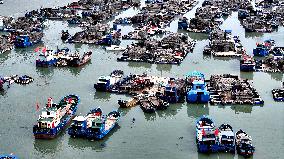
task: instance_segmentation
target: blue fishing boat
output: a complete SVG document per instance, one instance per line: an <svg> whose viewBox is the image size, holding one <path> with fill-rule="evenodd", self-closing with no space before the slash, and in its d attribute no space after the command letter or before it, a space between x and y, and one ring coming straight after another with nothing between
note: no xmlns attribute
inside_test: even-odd
<svg viewBox="0 0 284 159"><path fill-rule="evenodd" d="M206 87L205 89L206 85L204 76L205 75L200 72L195 71L191 73L188 73L186 76L186 80L188 87L187 95L186 99L188 103L207 103L210 99L209 91L207 91Z"/></svg>
<svg viewBox="0 0 284 159"><path fill-rule="evenodd" d="M240 70L246 72L254 71L255 69L256 63L253 57L250 56L246 54L243 54L240 61Z"/></svg>
<svg viewBox="0 0 284 159"><path fill-rule="evenodd" d="M12 154L6 155L5 153L4 155L0 155L0 159L20 159L18 157Z"/></svg>
<svg viewBox="0 0 284 159"><path fill-rule="evenodd" d="M23 48L35 45L36 44L41 42L43 40L41 40L43 36L43 33L41 32L33 32L29 34L16 36L15 42L14 43L15 47Z"/></svg>
<svg viewBox="0 0 284 159"><path fill-rule="evenodd" d="M247 158L248 157L252 156L255 151L255 147L252 145L252 141L251 136L250 136L242 130L239 130L236 134L236 149L238 154L243 156Z"/></svg>
<svg viewBox="0 0 284 159"><path fill-rule="evenodd" d="M196 139L198 152L205 153L214 152L218 152L219 148L218 139L217 141L218 133L219 133L217 128L215 131L215 125L212 119L209 118L205 116L203 116L197 120L196 125Z"/></svg>
<svg viewBox="0 0 284 159"><path fill-rule="evenodd" d="M90 121L90 124L87 129L87 138L90 139L101 139L107 135L114 127L118 125L117 123L120 117L120 113L117 111L112 111L105 117L101 118L97 118Z"/></svg>
<svg viewBox="0 0 284 159"><path fill-rule="evenodd" d="M78 105L80 102L80 98L76 95L71 94L64 97L60 100L59 104L53 103L53 102L52 98L48 98L48 103L46 104L46 108L39 117L37 121L37 124L33 126L33 131L35 138L47 139L54 138L61 132L74 117L75 114L77 110Z"/></svg>
<svg viewBox="0 0 284 159"><path fill-rule="evenodd" d="M69 49L68 48L58 49L56 50L58 51L48 50L45 48L36 48L35 52L36 51L37 52L41 49L42 52L41 52L36 60L36 66L39 67L48 67L53 66L57 64L59 58L66 57L68 55L69 51Z"/></svg>
<svg viewBox="0 0 284 159"><path fill-rule="evenodd" d="M189 27L189 23L187 18L186 17L182 17L184 18L179 19L178 24L178 29L188 30L186 29Z"/></svg>
<svg viewBox="0 0 284 159"><path fill-rule="evenodd" d="M174 78L170 78L170 80L169 80L167 85L165 87L163 96L160 98L168 102L169 103L176 103L184 100L185 88L185 83L183 83L179 81L179 83L176 82L178 81Z"/></svg>
<svg viewBox="0 0 284 159"><path fill-rule="evenodd" d="M272 50L275 44L275 41L270 39L269 39L267 41L266 39L263 43L259 43L255 44L258 46L254 49L253 48L253 52L254 56L259 56L264 57L269 55L271 48Z"/></svg>
<svg viewBox="0 0 284 159"><path fill-rule="evenodd" d="M235 152L235 137L232 127L228 124L222 124L219 128L219 135L218 140L219 138L219 151L226 152L236 153Z"/></svg>
<svg viewBox="0 0 284 159"><path fill-rule="evenodd" d="M68 129L68 133L71 137L75 138L76 137L85 137L86 135L87 126L92 123L89 122L97 119L101 119L102 117L102 110L100 108L96 108L92 110L85 116L77 116L72 120L72 124L71 125Z"/></svg>

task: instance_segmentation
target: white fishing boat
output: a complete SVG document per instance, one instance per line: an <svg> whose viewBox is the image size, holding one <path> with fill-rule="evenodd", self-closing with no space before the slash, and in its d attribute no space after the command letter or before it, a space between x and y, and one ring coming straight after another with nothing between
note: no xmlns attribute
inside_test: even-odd
<svg viewBox="0 0 284 159"><path fill-rule="evenodd" d="M122 51L126 49L127 48L115 45L111 45L111 46L105 48L106 50L111 51Z"/></svg>

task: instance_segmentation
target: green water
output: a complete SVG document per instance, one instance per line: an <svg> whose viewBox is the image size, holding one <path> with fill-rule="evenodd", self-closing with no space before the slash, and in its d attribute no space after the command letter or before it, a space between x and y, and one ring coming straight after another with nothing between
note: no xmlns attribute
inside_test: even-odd
<svg viewBox="0 0 284 159"><path fill-rule="evenodd" d="M37 54L33 52L35 47L24 49L15 49L0 56L0 74L5 75L17 74L21 75L26 74L35 78L34 82L27 86L13 85L0 94L0 153L14 153L21 158L42 158L46 159L63 158L108 158L123 159L127 158L136 159L144 158L195 159L221 159L242 158L241 156L223 153L206 155L198 153L195 144L195 122L197 118L204 114L213 118L217 126L226 123L231 124L235 130L242 129L252 136L256 151L253 158L258 159L269 159L284 158L284 139L283 135L284 129L284 104L272 101L271 89L280 87L283 80L283 73L242 73L239 69L239 60L231 58L216 58L202 55L203 47L208 43L207 36L202 34L189 34L190 37L198 41L193 53L188 55L180 66L173 65L154 65L143 63L120 63L116 61L117 53L107 52L99 46L74 44L63 44L60 39L60 31L68 28L73 33L81 29L75 27L69 28L67 23L58 21L49 21L48 26L44 31L45 35L43 44L51 48L68 46L71 50L85 51L92 50L94 54L90 63L80 68L35 68L35 61ZM262 106L218 106L189 104L185 103L171 105L166 111L158 111L154 114L145 114L138 106L128 109L119 109L123 114L119 126L104 139L99 141L90 141L82 139L73 139L65 132L53 140L35 140L32 131L32 127L35 123L40 112L36 112L36 101L43 107L50 95L57 103L65 94L74 93L81 97L81 103L78 108L78 114L85 114L91 109L98 106L106 113L118 108L117 99L127 99L127 96L96 92L93 86L99 76L108 74L115 69L120 69L127 73L141 73L146 72L151 75L177 77L183 77L187 72L197 70L203 72L208 79L212 74L225 73L236 74L254 81L252 83L266 103ZM249 54L256 43L268 38L274 39L278 45L284 46L284 28L280 27L278 31L268 34L246 34L236 17L238 13L233 13L231 17L227 18L221 28L226 29L232 29L234 35L239 35L243 45ZM41 6L49 6L67 4L60 1L32 1L20 0L7 1L0 8L0 15L21 15L26 9L35 9ZM177 21L173 21L168 30L177 31ZM128 10L122 16L132 15L138 11ZM132 27L120 27L125 34ZM193 17L194 11L187 13L186 17ZM125 46L133 41L123 41L121 45ZM132 123L133 118L137 119Z"/></svg>

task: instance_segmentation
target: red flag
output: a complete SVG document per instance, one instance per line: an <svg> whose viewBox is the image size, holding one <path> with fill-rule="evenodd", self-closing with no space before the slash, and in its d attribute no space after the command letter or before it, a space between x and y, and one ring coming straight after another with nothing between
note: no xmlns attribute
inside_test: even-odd
<svg viewBox="0 0 284 159"><path fill-rule="evenodd" d="M217 128L214 132L214 133L216 137L219 133L219 130Z"/></svg>
<svg viewBox="0 0 284 159"><path fill-rule="evenodd" d="M72 102L72 98L69 98L68 101L69 104L73 103Z"/></svg>
<svg viewBox="0 0 284 159"><path fill-rule="evenodd" d="M205 130L204 129L203 127L202 131L202 135L205 136L206 134Z"/></svg>
<svg viewBox="0 0 284 159"><path fill-rule="evenodd" d="M40 110L39 109L39 103L37 101L36 106L36 111Z"/></svg>
<svg viewBox="0 0 284 159"><path fill-rule="evenodd" d="M44 47L42 50L42 52L46 53L44 52L46 52L46 48Z"/></svg>
<svg viewBox="0 0 284 159"><path fill-rule="evenodd" d="M33 51L38 52L40 48L38 47Z"/></svg>

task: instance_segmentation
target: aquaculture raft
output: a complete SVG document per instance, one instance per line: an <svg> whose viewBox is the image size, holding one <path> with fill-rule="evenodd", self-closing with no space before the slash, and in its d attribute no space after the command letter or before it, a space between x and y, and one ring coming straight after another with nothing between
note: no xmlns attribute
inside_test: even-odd
<svg viewBox="0 0 284 159"><path fill-rule="evenodd" d="M52 98L49 98L47 103L46 108L39 117L37 121L37 124L33 126L33 131L35 138L42 139L48 139L55 138L68 124L74 117L75 114L77 110L78 105L80 102L80 98L76 95L72 95L72 94L64 97L60 100L59 104L57 104L53 103Z"/></svg>
<svg viewBox="0 0 284 159"><path fill-rule="evenodd" d="M117 58L117 61L122 61L126 62L128 61L139 62L143 62L159 64L179 64L184 60L188 53L192 52L195 46L195 41L191 40L186 36L182 34L175 33L175 34L171 33L165 37L160 41L153 39L147 39L137 43L136 44L128 45L125 51L123 52L121 57Z"/></svg>
<svg viewBox="0 0 284 159"><path fill-rule="evenodd" d="M213 75L210 77L210 81L208 85L208 89L210 93L210 104L220 104L224 105L231 104L249 104L253 105L262 104L264 103L260 96L257 92L252 86L249 82L248 80L238 79L240 78L236 75L225 74L221 75Z"/></svg>
<svg viewBox="0 0 284 159"><path fill-rule="evenodd" d="M232 30L225 30L215 29L210 33L209 40L210 40L209 45L206 45L203 52L205 54L212 54L213 56L230 57L234 57L241 56L244 50L242 44L241 44L238 36L232 36Z"/></svg>

